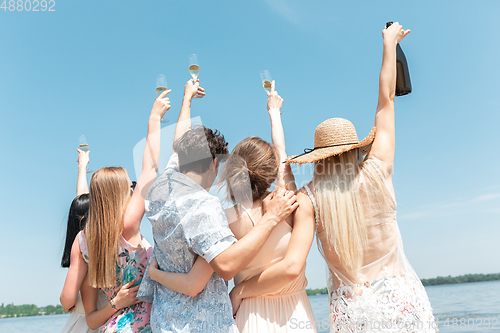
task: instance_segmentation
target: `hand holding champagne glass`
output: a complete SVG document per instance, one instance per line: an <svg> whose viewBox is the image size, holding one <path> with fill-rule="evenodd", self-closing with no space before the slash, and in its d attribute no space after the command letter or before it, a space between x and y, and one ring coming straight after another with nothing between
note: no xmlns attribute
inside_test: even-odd
<svg viewBox="0 0 500 333"><path fill-rule="evenodd" d="M279 96L277 91L275 91L275 81L271 81L271 92L266 95L268 95L267 108L270 113L272 110L276 110L280 111L280 114L282 114L281 109L283 103L283 99Z"/></svg>
<svg viewBox="0 0 500 333"><path fill-rule="evenodd" d="M159 74L157 78L156 91L156 97L159 98L162 93L167 90L167 81L165 75L161 74ZM169 120L162 117L161 119L161 123L165 123L169 122Z"/></svg>
<svg viewBox="0 0 500 333"><path fill-rule="evenodd" d="M279 109L280 110L280 114L281 114L285 113L281 111L281 107L283 102L283 99L279 96L275 90L275 81L273 80L272 79L270 74L268 70L266 70L260 73L263 87L266 92L267 92L268 98L268 102L267 106L268 110L275 108Z"/></svg>
<svg viewBox="0 0 500 333"><path fill-rule="evenodd" d="M164 115L170 108L171 107L169 98L166 96L172 91L170 90L166 90L161 93L155 100L152 111L151 110L151 115L158 116L160 120L162 120Z"/></svg>
<svg viewBox="0 0 500 333"><path fill-rule="evenodd" d="M184 97L184 99L188 99L189 102L191 102L193 97L194 98L201 98L205 96L205 89L201 87L199 87L199 79L192 79L188 80L185 86Z"/></svg>
<svg viewBox="0 0 500 333"><path fill-rule="evenodd" d="M86 163L88 164L89 162L88 156L89 152L89 146L87 141L85 135L81 135L79 139L79 145L78 150L84 153L86 153L86 158L87 156ZM93 171L88 168L88 166L86 168L86 172L88 173L92 173ZM86 161L81 160L80 159L80 155L78 161L79 163L83 163Z"/></svg>

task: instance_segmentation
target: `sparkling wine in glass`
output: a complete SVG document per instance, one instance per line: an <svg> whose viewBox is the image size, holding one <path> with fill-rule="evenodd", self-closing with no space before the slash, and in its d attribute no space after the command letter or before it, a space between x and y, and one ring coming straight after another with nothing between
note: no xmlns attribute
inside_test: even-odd
<svg viewBox="0 0 500 333"><path fill-rule="evenodd" d="M264 89L267 93L271 93L272 84L272 80L273 81L269 71L267 70L265 70L260 73L262 84ZM282 114L285 112L281 111L280 110L280 114Z"/></svg>
<svg viewBox="0 0 500 333"><path fill-rule="evenodd" d="M263 87L267 93L270 93L271 91L272 82L272 78L268 70L264 70L264 71L260 73L261 78Z"/></svg>
<svg viewBox="0 0 500 333"><path fill-rule="evenodd" d="M194 80L196 80L199 74L200 68L197 55L196 54L193 54L189 55L189 71L193 79L193 83L194 85ZM201 96L197 94L196 93L195 98L199 98Z"/></svg>
<svg viewBox="0 0 500 333"><path fill-rule="evenodd" d="M200 69L197 55L195 54L193 54L189 56L189 71L193 79L197 79Z"/></svg>
<svg viewBox="0 0 500 333"><path fill-rule="evenodd" d="M158 98L163 92L167 90L167 81L165 75L161 74L159 74L157 78L156 89L156 97ZM162 117L161 122L162 123L166 123L170 121Z"/></svg>
<svg viewBox="0 0 500 333"><path fill-rule="evenodd" d="M88 152L89 150L89 146L86 138L85 135L81 135L79 139L79 149L83 151L84 152ZM86 172L89 173L93 173L93 170L90 170L87 164Z"/></svg>

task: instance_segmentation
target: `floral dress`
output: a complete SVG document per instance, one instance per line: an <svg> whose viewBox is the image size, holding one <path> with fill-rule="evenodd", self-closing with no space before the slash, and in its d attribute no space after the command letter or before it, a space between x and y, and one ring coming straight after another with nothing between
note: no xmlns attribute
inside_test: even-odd
<svg viewBox="0 0 500 333"><path fill-rule="evenodd" d="M152 251L151 245L141 235L142 243L136 247L129 243L121 236L119 243L119 250L118 261L116 267L116 285L111 288L106 288L102 289L108 302L114 298L120 290L122 286L135 279L134 287L140 284L144 275L148 261L149 261ZM117 332L124 333L147 333L151 332L150 323L151 303L142 302L135 305L119 310L112 316L108 320L100 329L100 333L113 333ZM89 260L87 243L83 230L78 235L80 249L84 259L88 265Z"/></svg>

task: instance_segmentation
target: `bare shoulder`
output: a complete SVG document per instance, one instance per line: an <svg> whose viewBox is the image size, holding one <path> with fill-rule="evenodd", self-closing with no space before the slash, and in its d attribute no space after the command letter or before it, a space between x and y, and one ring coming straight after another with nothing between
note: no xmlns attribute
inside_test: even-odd
<svg viewBox="0 0 500 333"><path fill-rule="evenodd" d="M246 214L238 215L237 211L234 206L233 207L226 209L226 214L229 226L235 237L239 240L243 237L252 229L253 225L252 223Z"/></svg>
<svg viewBox="0 0 500 333"><path fill-rule="evenodd" d="M237 221L238 219L238 215L236 211L235 206L225 209L225 211L228 223L230 224Z"/></svg>
<svg viewBox="0 0 500 333"><path fill-rule="evenodd" d="M302 187L297 193L297 201L299 206L294 213L294 221L301 223L309 224L314 226L316 219L316 213L314 205L305 187Z"/></svg>
<svg viewBox="0 0 500 333"><path fill-rule="evenodd" d="M297 202L299 203L299 207L296 209L298 210L300 209L301 211L306 212L310 212L314 213L314 207L312 202L307 192L304 188L301 188L297 193Z"/></svg>

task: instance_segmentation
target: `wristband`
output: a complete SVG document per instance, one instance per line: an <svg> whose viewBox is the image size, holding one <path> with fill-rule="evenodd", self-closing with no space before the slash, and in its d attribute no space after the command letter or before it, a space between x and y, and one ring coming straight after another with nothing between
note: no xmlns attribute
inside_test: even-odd
<svg viewBox="0 0 500 333"><path fill-rule="evenodd" d="M113 299L109 302L111 306L114 310L118 311L118 310L113 303L114 299Z"/></svg>

